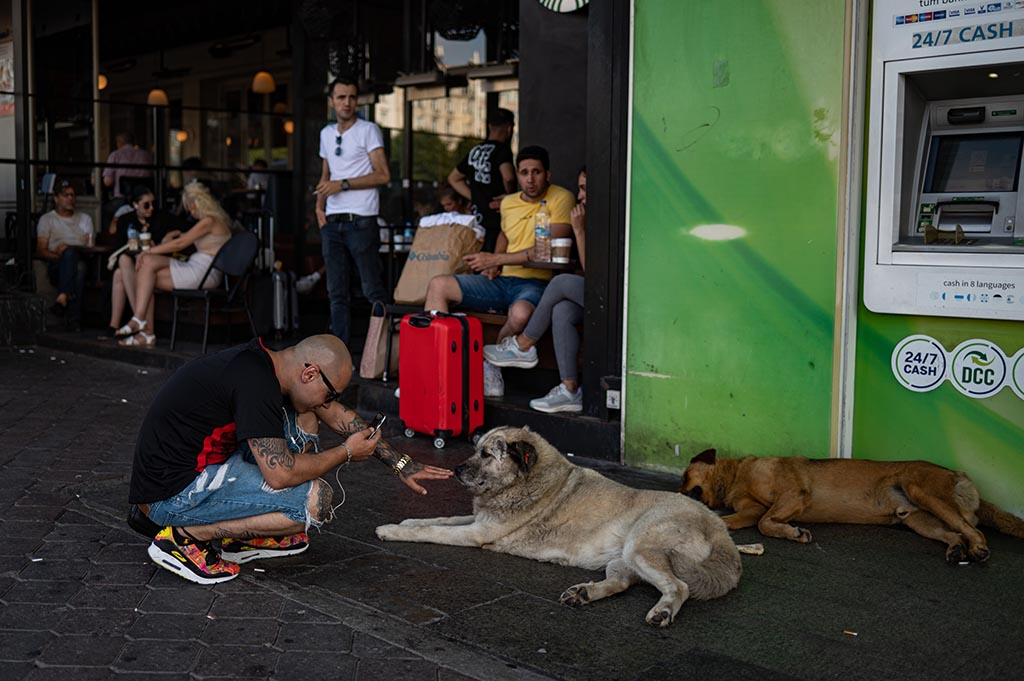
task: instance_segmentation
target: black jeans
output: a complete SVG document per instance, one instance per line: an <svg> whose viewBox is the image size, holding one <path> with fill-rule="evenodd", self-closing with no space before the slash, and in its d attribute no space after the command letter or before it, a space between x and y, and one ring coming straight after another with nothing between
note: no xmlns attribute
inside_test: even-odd
<svg viewBox="0 0 1024 681"><path fill-rule="evenodd" d="M351 222L327 222L321 230L322 251L326 267L326 281L329 299L332 331L348 346L350 342L351 324L350 305L350 276L352 263L354 264L361 282L362 292L369 301L388 302L388 292L384 284L379 252L380 242L377 217L362 217Z"/></svg>
<svg viewBox="0 0 1024 681"><path fill-rule="evenodd" d="M66 248L59 258L47 262L49 280L57 287L59 293L67 294L67 312L69 321L79 321L81 317L81 300L85 277L85 269L79 251L74 248Z"/></svg>

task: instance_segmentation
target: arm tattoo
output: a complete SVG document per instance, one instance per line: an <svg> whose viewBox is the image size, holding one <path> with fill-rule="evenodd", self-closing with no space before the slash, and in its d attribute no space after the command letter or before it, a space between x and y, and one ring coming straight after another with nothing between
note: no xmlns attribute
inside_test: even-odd
<svg viewBox="0 0 1024 681"><path fill-rule="evenodd" d="M393 468L403 456L382 439L375 450L373 456L384 463ZM409 477L423 468L423 466L411 460L400 472L401 477L405 478Z"/></svg>
<svg viewBox="0 0 1024 681"><path fill-rule="evenodd" d="M333 429L340 434L349 435L367 428L368 426L367 422L363 419L354 411L350 410L340 404L341 408L341 413Z"/></svg>
<svg viewBox="0 0 1024 681"><path fill-rule="evenodd" d="M289 451L283 438L254 438L249 440L252 451L255 457L263 459L269 468L274 468L278 466L290 469L294 467L295 463L295 456Z"/></svg>
<svg viewBox="0 0 1024 681"><path fill-rule="evenodd" d="M342 413L335 427L336 432L343 434L351 434L368 428L369 424L356 413L346 407L342 406ZM394 467L403 456L382 438L374 451L373 456L390 467ZM413 462L403 468L400 474L404 477L408 477L424 467L420 464Z"/></svg>

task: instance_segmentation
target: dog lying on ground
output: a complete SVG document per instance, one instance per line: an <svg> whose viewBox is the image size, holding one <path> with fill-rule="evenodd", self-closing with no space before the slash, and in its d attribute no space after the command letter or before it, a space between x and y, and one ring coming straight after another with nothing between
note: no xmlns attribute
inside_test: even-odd
<svg viewBox="0 0 1024 681"><path fill-rule="evenodd" d="M501 427L484 434L471 457L454 469L456 477L474 494L473 516L414 519L376 528L376 535L383 540L421 542L476 547L533 559L606 572L605 580L570 586L560 597L561 604L582 605L622 592L637 582L648 582L663 594L645 617L649 624L668 627L687 598L709 599L721 596L736 587L741 574L740 555L722 520L698 502L668 492L634 489L614 482L596 472L572 464L542 437L526 428Z"/></svg>
<svg viewBox="0 0 1024 681"><path fill-rule="evenodd" d="M730 508L735 512L722 518L731 530L757 525L763 535L807 543L813 540L809 530L792 525L790 521L871 524L903 524L923 536L947 543L946 560L951 563L986 561L990 553L984 536L977 528L978 522L1024 539L1024 521L981 498L969 476L923 461L894 462L842 459L813 460L802 457L747 457L739 459L717 459L715 450L709 449L694 457L683 474L679 492L704 502L711 509Z"/></svg>

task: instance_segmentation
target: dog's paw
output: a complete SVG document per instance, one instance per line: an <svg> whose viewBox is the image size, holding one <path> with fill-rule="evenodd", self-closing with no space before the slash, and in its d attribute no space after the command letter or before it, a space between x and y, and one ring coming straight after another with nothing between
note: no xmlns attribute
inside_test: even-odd
<svg viewBox="0 0 1024 681"><path fill-rule="evenodd" d="M962 543L953 545L950 545L947 549L945 556L947 563L954 565L968 561L968 555L966 546Z"/></svg>
<svg viewBox="0 0 1024 681"><path fill-rule="evenodd" d="M591 601L587 590L588 584L579 584L570 587L561 594L560 599L560 604L571 606L577 606L587 604Z"/></svg>
<svg viewBox="0 0 1024 681"><path fill-rule="evenodd" d="M814 540L812 534L809 530L802 528L795 528L799 531L796 537L795 536L795 541L802 543L810 543Z"/></svg>
<svg viewBox="0 0 1024 681"><path fill-rule="evenodd" d="M645 619L648 624L662 628L669 626L673 620L672 612L667 608L661 608L657 606L649 611Z"/></svg>
<svg viewBox="0 0 1024 681"><path fill-rule="evenodd" d="M981 546L970 550L969 555L971 560L979 563L987 561L990 556L990 551L986 546Z"/></svg>
<svg viewBox="0 0 1024 681"><path fill-rule="evenodd" d="M377 527L375 532L378 538L385 541L394 540L399 527L399 525L391 524L383 525Z"/></svg>

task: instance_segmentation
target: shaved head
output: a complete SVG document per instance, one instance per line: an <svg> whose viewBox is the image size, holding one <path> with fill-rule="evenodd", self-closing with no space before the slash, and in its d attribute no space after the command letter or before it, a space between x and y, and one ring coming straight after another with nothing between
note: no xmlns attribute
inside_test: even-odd
<svg viewBox="0 0 1024 681"><path fill-rule="evenodd" d="M350 382L353 370L351 356L345 344L336 336L329 334L322 334L309 337L299 342L292 349L298 359L320 367L327 375L329 380L341 390Z"/></svg>

